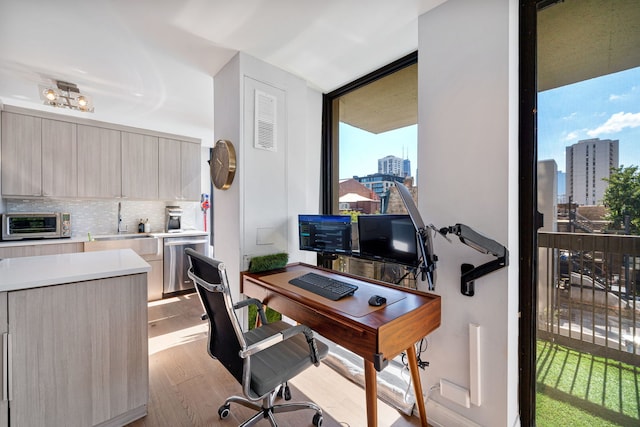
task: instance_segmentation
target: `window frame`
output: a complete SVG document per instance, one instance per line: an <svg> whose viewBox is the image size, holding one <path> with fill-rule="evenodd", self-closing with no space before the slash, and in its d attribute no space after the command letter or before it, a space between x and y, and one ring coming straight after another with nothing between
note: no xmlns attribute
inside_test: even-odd
<svg viewBox="0 0 640 427"><path fill-rule="evenodd" d="M334 104L341 96L365 86L404 68L418 63L418 52L415 51L331 92L323 95L322 126L321 169L321 213L326 214L333 214L338 212L338 183L339 179L337 166L338 158L338 120L334 115Z"/></svg>

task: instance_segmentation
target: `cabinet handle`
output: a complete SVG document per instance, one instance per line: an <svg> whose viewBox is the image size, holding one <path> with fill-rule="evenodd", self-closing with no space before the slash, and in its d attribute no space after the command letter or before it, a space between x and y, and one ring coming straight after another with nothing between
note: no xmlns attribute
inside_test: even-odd
<svg viewBox="0 0 640 427"><path fill-rule="evenodd" d="M208 240L206 239L203 239L199 240L184 240L164 242L164 246L179 246L191 244L203 244L208 242Z"/></svg>
<svg viewBox="0 0 640 427"><path fill-rule="evenodd" d="M3 377L2 390L2 401L11 401L13 397L12 392L12 360L11 335L8 333L3 333L2 337L3 341L3 347L2 370Z"/></svg>

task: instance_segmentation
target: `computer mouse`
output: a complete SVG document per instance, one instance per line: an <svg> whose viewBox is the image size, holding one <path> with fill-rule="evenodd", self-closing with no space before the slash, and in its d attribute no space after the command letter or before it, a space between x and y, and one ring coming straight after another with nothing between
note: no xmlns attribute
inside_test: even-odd
<svg viewBox="0 0 640 427"><path fill-rule="evenodd" d="M380 306L386 303L386 298L378 295L375 295L371 296L368 302L370 306Z"/></svg>

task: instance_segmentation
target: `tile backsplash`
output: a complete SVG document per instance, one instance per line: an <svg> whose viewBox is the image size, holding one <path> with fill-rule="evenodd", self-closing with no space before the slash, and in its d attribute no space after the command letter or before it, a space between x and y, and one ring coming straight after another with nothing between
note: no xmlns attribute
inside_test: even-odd
<svg viewBox="0 0 640 427"><path fill-rule="evenodd" d="M85 237L90 231L93 235L108 234L115 234L117 230L118 200L18 200L4 199L4 212L67 212L71 214L72 230L72 237ZM198 202L189 202L171 203L155 201L140 201L120 200L121 206L122 225L128 232L133 233L137 232L139 221L148 219L151 226L151 232L163 232L165 228L165 207L169 205L174 206L179 206L183 209L182 224L182 229L203 229L203 215Z"/></svg>

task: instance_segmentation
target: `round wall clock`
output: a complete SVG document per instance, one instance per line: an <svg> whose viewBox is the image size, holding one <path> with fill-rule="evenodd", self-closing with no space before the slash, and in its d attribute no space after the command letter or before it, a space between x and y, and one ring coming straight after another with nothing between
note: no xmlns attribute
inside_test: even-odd
<svg viewBox="0 0 640 427"><path fill-rule="evenodd" d="M210 170L211 180L213 184L217 189L224 190L228 189L232 185L236 170L236 155L234 147L230 141L224 140L218 140L214 146L210 163Z"/></svg>

